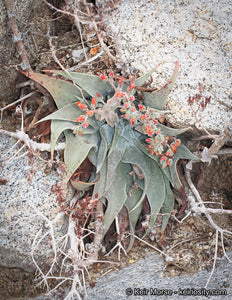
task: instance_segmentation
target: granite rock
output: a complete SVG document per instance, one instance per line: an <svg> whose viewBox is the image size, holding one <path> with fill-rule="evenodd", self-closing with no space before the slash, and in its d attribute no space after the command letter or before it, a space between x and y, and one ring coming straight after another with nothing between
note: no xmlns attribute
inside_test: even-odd
<svg viewBox="0 0 232 300"><path fill-rule="evenodd" d="M154 85L159 88L167 81L173 71L175 60L179 61L180 69L175 88L170 95L166 108L171 112L167 114L167 119L173 126L180 127L192 125L194 129L198 128L202 131L201 127L197 124L193 113L187 101L189 96L193 96L198 93L199 84L205 86L204 96L211 97L211 101L203 112L198 113L198 117L205 128L211 131L216 132L224 129L231 116L232 107L231 103L232 97L231 89L232 83L231 77L232 53L232 41L231 2L227 0L219 1L215 0L189 1L166 1L156 0L152 1L138 0L119 1L118 8L113 17L108 19L108 34L113 35L118 58L122 61L117 65L129 73L132 69L137 69L144 73L162 63L153 75ZM193 106L195 111L198 106Z"/></svg>
<svg viewBox="0 0 232 300"><path fill-rule="evenodd" d="M44 172L47 164L35 157L29 158L25 149L13 156L19 149L18 145L12 148L17 141L5 135L0 135L1 173L1 180L6 184L0 185L0 208L1 212L0 219L0 264L9 268L20 268L29 271L34 270L35 266L32 260L31 255L32 245L35 237L38 234L37 242L46 231L46 222L41 213L51 221L56 217L59 211L59 207L56 201L56 194L51 191L52 186L61 181L61 177L54 169L47 176ZM45 238L41 244L37 247L34 253L35 258L40 265L52 258L54 254L51 245L49 245L49 239ZM66 223L64 218L61 218L54 227L54 235L57 239L62 236L64 227ZM70 190L68 197L72 197L72 191Z"/></svg>

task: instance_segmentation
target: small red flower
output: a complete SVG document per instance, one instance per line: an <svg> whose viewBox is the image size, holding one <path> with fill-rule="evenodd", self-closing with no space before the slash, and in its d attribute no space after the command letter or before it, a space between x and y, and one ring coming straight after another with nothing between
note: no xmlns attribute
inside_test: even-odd
<svg viewBox="0 0 232 300"><path fill-rule="evenodd" d="M101 74L100 76L101 80L106 81L107 79L107 77L105 75Z"/></svg>
<svg viewBox="0 0 232 300"><path fill-rule="evenodd" d="M109 75L112 79L114 76L114 72L112 70Z"/></svg>
<svg viewBox="0 0 232 300"><path fill-rule="evenodd" d="M139 117L143 120L145 120L147 118L143 115L142 115Z"/></svg>
<svg viewBox="0 0 232 300"><path fill-rule="evenodd" d="M84 122L83 125L84 128L87 128L88 127L88 123L86 122Z"/></svg>
<svg viewBox="0 0 232 300"><path fill-rule="evenodd" d="M141 110L145 110L145 106L144 106L140 104L139 103L138 108Z"/></svg>
<svg viewBox="0 0 232 300"><path fill-rule="evenodd" d="M151 140L153 139L149 138L145 140L147 143L151 143L153 141Z"/></svg>
<svg viewBox="0 0 232 300"><path fill-rule="evenodd" d="M125 103L123 106L123 108L128 108L128 103Z"/></svg>
<svg viewBox="0 0 232 300"><path fill-rule="evenodd" d="M170 168L171 165L171 160L169 158L166 163Z"/></svg>
<svg viewBox="0 0 232 300"><path fill-rule="evenodd" d="M88 116L92 116L93 115L93 111L89 110L88 109L87 114Z"/></svg>
<svg viewBox="0 0 232 300"><path fill-rule="evenodd" d="M134 96L130 96L129 98L131 102L132 100L132 103L135 99L135 97Z"/></svg>
<svg viewBox="0 0 232 300"><path fill-rule="evenodd" d="M153 133L153 132L148 124L146 127L146 131L150 137Z"/></svg>
<svg viewBox="0 0 232 300"><path fill-rule="evenodd" d="M81 122L85 120L85 116L84 115L80 115L76 120L76 122Z"/></svg>
<svg viewBox="0 0 232 300"><path fill-rule="evenodd" d="M119 81L118 80L120 87L123 83L123 79L120 78Z"/></svg>
<svg viewBox="0 0 232 300"><path fill-rule="evenodd" d="M160 133L159 129L156 133L158 136Z"/></svg>
<svg viewBox="0 0 232 300"><path fill-rule="evenodd" d="M180 140L176 140L175 144L176 144L177 147L180 146Z"/></svg>
<svg viewBox="0 0 232 300"><path fill-rule="evenodd" d="M82 110L83 110L87 109L86 105L82 103L79 101L75 104Z"/></svg>
<svg viewBox="0 0 232 300"><path fill-rule="evenodd" d="M176 152L177 150L177 146L175 144L171 144L171 148L173 152Z"/></svg>
<svg viewBox="0 0 232 300"><path fill-rule="evenodd" d="M154 123L155 125L158 124L158 120L154 120Z"/></svg>
<svg viewBox="0 0 232 300"><path fill-rule="evenodd" d="M118 95L116 96L120 98L124 97L125 94L123 92L119 92L115 95Z"/></svg>
<svg viewBox="0 0 232 300"><path fill-rule="evenodd" d="M97 92L96 91L96 96L100 98L102 98L102 95Z"/></svg>
<svg viewBox="0 0 232 300"><path fill-rule="evenodd" d="M93 96L91 103L93 106L96 106L97 104L96 98L94 97Z"/></svg>
<svg viewBox="0 0 232 300"><path fill-rule="evenodd" d="M130 118L130 122L132 127L135 123L134 121L136 120L134 118Z"/></svg>
<svg viewBox="0 0 232 300"><path fill-rule="evenodd" d="M135 84L131 84L128 89L130 90L128 91L132 91L135 87Z"/></svg>
<svg viewBox="0 0 232 300"><path fill-rule="evenodd" d="M161 162L166 160L168 158L166 156L162 156L160 159Z"/></svg>
<svg viewBox="0 0 232 300"><path fill-rule="evenodd" d="M134 108L133 106L131 109L132 112L135 112L136 110L135 106Z"/></svg>

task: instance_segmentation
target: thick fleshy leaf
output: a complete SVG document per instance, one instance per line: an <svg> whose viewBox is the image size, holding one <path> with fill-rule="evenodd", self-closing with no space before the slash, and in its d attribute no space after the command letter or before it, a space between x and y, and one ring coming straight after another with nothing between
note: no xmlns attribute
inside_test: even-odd
<svg viewBox="0 0 232 300"><path fill-rule="evenodd" d="M59 137L62 132L68 129L72 129L75 125L76 123L68 121L52 120L51 125L51 155L53 158L53 155L56 143Z"/></svg>
<svg viewBox="0 0 232 300"><path fill-rule="evenodd" d="M71 76L71 77L66 73L62 71L52 70L52 73L61 75L66 78L70 80L70 79L89 94L90 96L95 97L97 92L104 97L108 95L112 95L114 94L114 90L109 81L104 81L98 76L97 76L90 74L81 73L73 72L69 72Z"/></svg>
<svg viewBox="0 0 232 300"><path fill-rule="evenodd" d="M199 158L192 153L190 151L187 147L182 144L177 148L177 151L173 160L173 164L170 169L171 176L172 180L172 186L178 190L179 190L182 188L182 184L179 177L177 169L177 163L179 159L200 160L199 159Z"/></svg>
<svg viewBox="0 0 232 300"><path fill-rule="evenodd" d="M100 199L103 198L106 192L105 189L106 178L107 170L107 158L106 158L103 164L99 173L100 173L100 177L99 181L95 184L93 192L93 196L94 198L96 197Z"/></svg>
<svg viewBox="0 0 232 300"><path fill-rule="evenodd" d="M25 73L27 72L23 73L29 78L37 82L43 86L52 96L58 108L61 108L66 105L75 101L76 101L77 97L82 97L82 96L78 88L76 87L70 82L42 74L31 72Z"/></svg>
<svg viewBox="0 0 232 300"><path fill-rule="evenodd" d="M123 133L126 129L126 128L127 127L123 126L123 122L117 123L114 129L114 135L112 143L108 153L107 168L106 187L106 191L108 190L114 179L116 175L115 171L118 165L121 160L125 150L126 146L126 142L124 138L122 137Z"/></svg>
<svg viewBox="0 0 232 300"><path fill-rule="evenodd" d="M40 120L37 122L42 122L48 120L55 120L66 121L75 122L77 126L77 124L76 120L80 115L84 115L85 113L85 111L80 110L75 103L72 103L65 106L51 114ZM92 127L97 128L99 127L100 123L100 122L95 120L93 117L89 117L88 120L88 122Z"/></svg>
<svg viewBox="0 0 232 300"><path fill-rule="evenodd" d="M144 175L144 189L143 194L140 199L131 211L135 210L139 206L143 200L145 195L147 195L148 199L151 209L151 214L150 225L153 226L157 215L158 214L163 203L165 199L165 188L163 176L161 171L159 167L155 161L150 159L133 144L132 143L127 147L122 160L123 162L133 164L139 167Z"/></svg>
<svg viewBox="0 0 232 300"><path fill-rule="evenodd" d="M151 75L156 69L157 68L153 68L152 70L147 73L136 79L135 84L135 85L139 87L141 86L148 80Z"/></svg>
<svg viewBox="0 0 232 300"><path fill-rule="evenodd" d="M145 92L143 93L144 97L144 103L150 107L157 109L162 109L166 100L174 85L177 77L179 68L179 65L178 60L175 65L175 69L170 79L169 80L160 90L152 92L152 93Z"/></svg>
<svg viewBox="0 0 232 300"><path fill-rule="evenodd" d="M91 148L93 149L90 149L88 156L88 158L92 164L93 165L96 167L97 165L97 152L95 148ZM95 134L98 136L99 136L96 132ZM99 139L100 141L100 136Z"/></svg>
<svg viewBox="0 0 232 300"><path fill-rule="evenodd" d="M154 160L157 163L161 170L163 172L170 182L171 182L172 179L171 178L170 169L166 167L166 168L163 169L161 165L157 156L155 155L153 155L149 152L148 151L144 146L145 142L142 143L139 139L135 139L137 140L134 140L134 142L139 149L146 155L150 158Z"/></svg>
<svg viewBox="0 0 232 300"><path fill-rule="evenodd" d="M125 126L123 122L119 122L119 123L115 125L114 130L114 134L110 149L109 150L108 156L109 155L110 155L112 151L113 151L116 146L121 135L125 128L124 128Z"/></svg>
<svg viewBox="0 0 232 300"><path fill-rule="evenodd" d="M107 172L106 185L106 190L108 190L108 189L112 183L116 175L115 171L123 156L124 152L126 148L126 141L121 136L118 141L118 142L114 148L114 150L108 156Z"/></svg>
<svg viewBox="0 0 232 300"><path fill-rule="evenodd" d="M76 119L82 114L84 114L84 112L79 109L75 103L72 103L64 106L60 109L38 121L38 122L42 122L48 120L55 120L67 121L76 122Z"/></svg>
<svg viewBox="0 0 232 300"><path fill-rule="evenodd" d="M66 130L65 133L66 141L66 145L64 155L64 160L67 167L67 171L63 178L63 183L68 183L68 182L72 175L81 164L88 155L90 149L95 148L97 151L98 141L97 135L89 135L81 136L77 135L75 136L70 130Z"/></svg>
<svg viewBox="0 0 232 300"><path fill-rule="evenodd" d="M117 167L115 173L116 175L112 185L110 187L105 196L108 201L108 203L106 211L104 217L103 226L104 234L107 232L110 226L122 208L126 201L127 197L127 186L131 179L129 174L128 176L128 174L131 170L130 166L121 162L120 162Z"/></svg>
<svg viewBox="0 0 232 300"><path fill-rule="evenodd" d="M179 129L171 128L159 123L157 126L160 130L163 135L168 136L176 136L181 134L187 131L193 129L190 127L181 128Z"/></svg>
<svg viewBox="0 0 232 300"><path fill-rule="evenodd" d="M97 158L96 172L98 173L99 172L106 157L107 153L108 150L112 142L114 130L114 128L113 128L107 124L104 124L104 125L100 127L99 134L100 132L101 139L98 151Z"/></svg>
<svg viewBox="0 0 232 300"><path fill-rule="evenodd" d="M128 247L127 250L128 251L132 248L134 240L135 228L142 210L142 201L141 203L135 210L131 211L132 209L137 203L141 197L143 193L143 192L140 188L132 190L131 192L131 196L128 196L125 203L125 207L127 208L128 212L130 228L130 234L131 232L130 238L130 242ZM130 186L130 188L129 191L131 188Z"/></svg>
<svg viewBox="0 0 232 300"><path fill-rule="evenodd" d="M164 231L168 223L170 216L172 209L173 211L175 199L173 193L171 189L169 180L164 176L166 191L166 196L163 205L161 209L162 217L162 224L161 231Z"/></svg>

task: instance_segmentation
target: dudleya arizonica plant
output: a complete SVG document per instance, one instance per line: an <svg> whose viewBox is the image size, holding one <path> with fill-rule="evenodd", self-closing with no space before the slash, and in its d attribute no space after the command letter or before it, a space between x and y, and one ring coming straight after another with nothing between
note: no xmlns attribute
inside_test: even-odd
<svg viewBox="0 0 232 300"><path fill-rule="evenodd" d="M141 213L143 201L147 198L150 208L149 229L153 226L159 213L162 213L162 231L166 227L171 211L174 206L174 197L171 189L171 185L179 191L182 187L176 168L178 159L197 159L176 137L188 129L173 129L162 124L163 114L162 110L166 100L176 80L179 66L176 61L175 71L167 83L159 90L151 92L142 92L142 99L136 92L136 87L142 86L154 70L136 79L133 83L121 77L116 77L112 71L108 77L104 75L97 76L93 75L73 72L67 73L55 70L50 72L54 74L63 76L66 80L37 73L30 73L26 75L39 83L49 91L59 109L40 121L51 120L51 148L52 156L58 138L64 131L66 142L64 158L67 169L62 181L66 185L87 157L94 167L94 171L87 182L80 181L73 183L76 189L81 190L93 189L92 195L93 199L101 199L106 208L103 221L105 234L122 208L126 207L128 214L131 236L130 248L133 243L133 236L136 224Z"/></svg>

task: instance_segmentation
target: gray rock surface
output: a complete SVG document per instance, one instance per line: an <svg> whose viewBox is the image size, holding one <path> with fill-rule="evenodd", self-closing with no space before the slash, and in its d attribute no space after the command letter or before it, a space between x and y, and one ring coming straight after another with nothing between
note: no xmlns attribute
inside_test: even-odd
<svg viewBox="0 0 232 300"><path fill-rule="evenodd" d="M122 300L127 299L164 299L200 299L200 297L195 295L187 295L183 293L200 293L201 289L203 289L211 273L206 271L205 270L191 276L189 275L174 277L163 277L164 264L162 258L155 254L151 254L144 259L138 261L130 266L117 272L101 278L93 289L87 289L89 298L91 300L103 299L108 300L118 299ZM231 299L232 295L232 280L231 265L225 257L219 263L211 280L206 290L210 292L223 293L226 291L227 295L218 296L216 297L210 296L206 297L203 293L203 299ZM168 296L161 296L165 289ZM140 295L138 293L146 293ZM231 258L232 253L229 253ZM130 294L128 297L126 293Z"/></svg>
<svg viewBox="0 0 232 300"><path fill-rule="evenodd" d="M211 272L205 270L193 275L187 275L175 277L164 277L164 265L163 258L153 253L129 266L117 272L105 276L98 280L94 288L87 288L88 300L98 300L103 299L107 300L146 299L187 299L191 300L206 299L224 299L228 300L232 298L232 280L231 265L225 257L218 261L217 266L208 286L204 289ZM34 300L46 300L59 299L59 298L42 295L35 298ZM230 259L232 256L232 252L228 253ZM203 293L201 298L198 293ZM26 298L23 300L31 300L33 299ZM212 296L213 292L217 296ZM165 292L166 296L161 294Z"/></svg>
<svg viewBox="0 0 232 300"><path fill-rule="evenodd" d="M6 185L0 185L0 212L0 264L7 267L14 267L21 268L28 271L32 271L35 267L32 261L31 256L32 243L36 235L40 238L43 233L43 227L47 221L38 213L41 213L51 221L55 218L59 210L58 204L56 202L56 194L51 192L51 189L54 184L60 182L61 178L54 169L49 175L45 175L44 170L46 166L45 163L37 158L29 159L25 149L13 157L13 156L19 149L18 145L14 148L11 147L16 143L16 140L4 135L0 135L1 173L1 179L7 179ZM52 247L46 244L47 238L40 245L36 248L35 257L41 264L53 257ZM54 228L54 235L59 238L62 233L62 227L65 223L62 218ZM16 156L22 156L19 158Z"/></svg>
<svg viewBox="0 0 232 300"><path fill-rule="evenodd" d="M232 84L232 25L231 18L232 6L230 0L216 1L218 0L184 1L180 0L172 1L156 0L152 1L140 0L119 1L117 12L108 21L108 33L114 35L117 54L124 64L124 68L129 71L134 68L139 69L143 74L159 64L163 63L153 75L155 87L160 88L170 76L174 68L174 62L178 59L180 66L179 74L174 90L170 95L167 107L171 112L168 116L168 120L175 126L181 127L196 124L195 118L189 105L187 105L188 97L198 93L199 84L205 85L205 96L211 96L211 102L199 116L206 129L216 131L222 130L231 117L232 107L232 94L231 90Z"/></svg>

